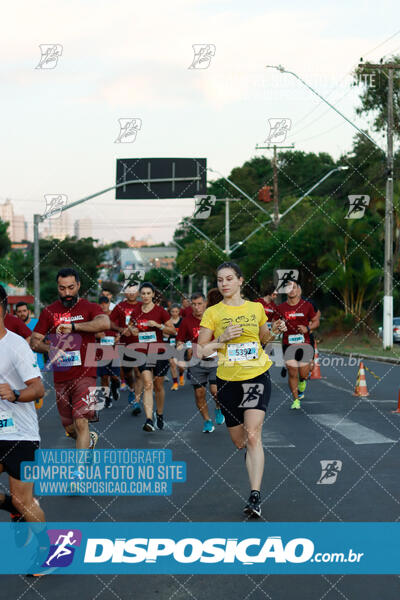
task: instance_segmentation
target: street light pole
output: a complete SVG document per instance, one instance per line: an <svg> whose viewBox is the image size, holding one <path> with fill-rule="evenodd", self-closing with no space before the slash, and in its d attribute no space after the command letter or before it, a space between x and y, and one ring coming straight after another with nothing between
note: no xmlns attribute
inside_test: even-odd
<svg viewBox="0 0 400 600"><path fill-rule="evenodd" d="M387 174L385 208L385 247L384 270L384 290L383 313L383 348L393 348L393 72L400 70L400 64L392 62L384 64L361 63L358 67L370 69L388 71L388 112L387 135ZM322 96L295 73L287 70L281 65L277 66L267 65L267 68L273 68L278 70L282 73L287 73L293 75L351 125L372 143L381 150L383 149L367 134L358 127Z"/></svg>
<svg viewBox="0 0 400 600"><path fill-rule="evenodd" d="M227 197L225 200L225 252L227 256L228 258L230 254L230 217L229 204L229 200Z"/></svg>
<svg viewBox="0 0 400 600"><path fill-rule="evenodd" d="M353 127L361 134L365 137L372 143L380 149L381 149L377 142L370 137L366 132L362 130L349 119L327 100L294 72L286 70L282 65L277 66L271 65L266 65L266 68L271 68L276 69L282 73L290 74L297 78L300 82L304 84L310 91L316 95L331 108Z"/></svg>
<svg viewBox="0 0 400 600"><path fill-rule="evenodd" d="M285 212L280 215L280 220L288 214L292 210L306 197L333 173L337 171L347 170L350 167L346 166L340 166L336 168L331 170L323 177L317 182L289 207ZM260 225L254 230L243 240L234 244L231 249L231 252L233 252L264 227L274 220L270 217L268 221L266 221Z"/></svg>
<svg viewBox="0 0 400 600"><path fill-rule="evenodd" d="M35 317L39 318L40 312L40 256L39 247L39 224L45 221L48 217L45 212L45 215L33 214L34 242L34 297ZM74 202L61 207L57 207L57 212L63 212L96 197L100 196L114 189L131 184L137 183L137 180L132 180L128 181L125 181L85 197Z"/></svg>

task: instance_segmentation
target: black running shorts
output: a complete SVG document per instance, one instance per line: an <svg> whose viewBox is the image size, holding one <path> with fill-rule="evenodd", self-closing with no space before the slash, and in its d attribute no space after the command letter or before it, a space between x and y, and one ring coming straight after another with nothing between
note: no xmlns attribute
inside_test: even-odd
<svg viewBox="0 0 400 600"><path fill-rule="evenodd" d="M141 373L146 370L152 371L154 377L163 377L167 375L170 365L168 360L157 360L156 364L152 365L144 364L139 366L138 368Z"/></svg>
<svg viewBox="0 0 400 600"><path fill-rule="evenodd" d="M0 440L0 464L2 464L5 472L15 479L19 480L21 479L20 472L20 466L23 461L35 461L35 450L39 448L40 444L39 441L11 440Z"/></svg>
<svg viewBox="0 0 400 600"><path fill-rule="evenodd" d="M250 409L256 409L266 411L269 403L271 391L271 385L269 372L267 371L254 378L242 381L229 381L223 380L217 377L217 399L221 407L222 412L225 417L227 427L233 427L244 423L244 411Z"/></svg>
<svg viewBox="0 0 400 600"><path fill-rule="evenodd" d="M282 349L285 363L288 360L294 360L300 363L306 364L312 361L314 357L315 351L315 347L311 344L282 344ZM285 356L287 349L292 347L291 354Z"/></svg>

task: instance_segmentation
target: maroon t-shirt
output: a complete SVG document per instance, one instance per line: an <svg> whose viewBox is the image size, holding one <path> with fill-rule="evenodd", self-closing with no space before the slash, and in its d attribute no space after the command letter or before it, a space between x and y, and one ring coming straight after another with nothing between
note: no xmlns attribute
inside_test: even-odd
<svg viewBox="0 0 400 600"><path fill-rule="evenodd" d="M80 332L74 332L57 336L56 331L57 326L63 323L77 323L90 322L98 315L104 314L100 306L85 299L80 298L76 304L71 308L65 308L59 299L41 312L38 322L34 329L35 332L49 337L51 346L58 346L66 352L74 353L79 352L81 365L77 366L53 366L54 382L59 383L72 380L76 380L83 377L96 377L97 366L85 367L85 361L88 343L97 343L94 333Z"/></svg>
<svg viewBox="0 0 400 600"><path fill-rule="evenodd" d="M126 328L129 323L132 312L138 308L141 304L141 302L137 302L133 304L125 300L116 305L112 311L110 316L110 320L116 325L121 328ZM127 345L137 341L137 337L131 335L127 336L121 336L120 340L122 344L126 344Z"/></svg>
<svg viewBox="0 0 400 600"><path fill-rule="evenodd" d="M268 322L271 322L275 317L276 319L276 312L277 306L274 302L270 302L268 303L261 297L262 298L258 298L254 301L259 302L263 305L265 313L268 319Z"/></svg>
<svg viewBox="0 0 400 600"><path fill-rule="evenodd" d="M180 324L177 337L177 341L182 342L191 341L189 342L195 343L197 342L200 329L201 318L197 318L191 315L184 318Z"/></svg>
<svg viewBox="0 0 400 600"><path fill-rule="evenodd" d="M160 328L148 326L148 321L152 320L160 324L165 323L171 319L170 314L162 307L156 304L154 306L149 312L142 312L143 303L138 303L135 310L131 314L130 320L132 325L138 328L139 332L138 336L134 337L134 341L144 345L147 341L150 343L163 343L163 332ZM146 353L148 350L148 344L137 350ZM150 340L149 338L149 334L155 334L156 339Z"/></svg>
<svg viewBox="0 0 400 600"><path fill-rule="evenodd" d="M311 303L302 299L295 305L291 305L285 302L276 307L276 310L279 316L285 320L287 330L283 335L282 344L289 344L289 335L297 335L300 333L297 328L298 325L308 326L310 322L316 313ZM304 335L304 342L310 344L310 339L309 334L307 331Z"/></svg>
<svg viewBox="0 0 400 600"><path fill-rule="evenodd" d="M25 324L22 320L15 316L7 313L4 319L4 324L6 329L19 335L25 339L31 336L32 332Z"/></svg>
<svg viewBox="0 0 400 600"><path fill-rule="evenodd" d="M184 342L189 341L196 344L197 343L200 330L200 325L202 317L198 318L193 315L191 315L183 319L178 331L177 342ZM212 340L214 340L214 336L212 336Z"/></svg>
<svg viewBox="0 0 400 600"><path fill-rule="evenodd" d="M188 307L180 309L180 315L184 318L185 318L192 315L193 313L192 306L188 306Z"/></svg>

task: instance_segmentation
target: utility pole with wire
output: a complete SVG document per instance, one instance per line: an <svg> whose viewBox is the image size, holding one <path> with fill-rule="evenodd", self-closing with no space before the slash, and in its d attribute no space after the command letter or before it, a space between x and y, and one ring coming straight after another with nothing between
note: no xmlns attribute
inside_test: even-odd
<svg viewBox="0 0 400 600"><path fill-rule="evenodd" d="M393 79L395 71L400 71L400 64L391 62L375 64L361 62L358 66L362 69L381 71L388 77L387 120L387 173L386 188L385 211L385 241L384 264L384 293L383 316L383 348L393 348L393 220L393 128L394 124L393 119Z"/></svg>
<svg viewBox="0 0 400 600"><path fill-rule="evenodd" d="M273 219L275 227L277 227L280 219L279 214L279 203L278 180L277 152L277 149L290 149L294 148L294 144L287 146L277 146L275 143L274 145L262 146L256 145L256 149L273 149L273 159L272 163L273 171L273 188L274 210L274 219Z"/></svg>
<svg viewBox="0 0 400 600"><path fill-rule="evenodd" d="M360 68L365 69L388 70L388 116L387 139L387 176L385 210L385 248L384 271L384 293L383 316L383 348L393 348L393 79L394 71L400 70L400 64L396 63L377 64L367 63L363 63L361 58ZM382 150L379 144L364 131L354 123L325 98L294 72L286 70L282 65L268 65L265 67L277 69L279 72L293 75L313 93L317 96L367 139L378 148Z"/></svg>

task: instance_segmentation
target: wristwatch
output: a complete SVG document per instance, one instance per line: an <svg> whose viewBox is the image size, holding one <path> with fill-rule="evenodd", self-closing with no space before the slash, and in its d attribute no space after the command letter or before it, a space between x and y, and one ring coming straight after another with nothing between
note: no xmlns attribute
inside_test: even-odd
<svg viewBox="0 0 400 600"><path fill-rule="evenodd" d="M13 390L13 391L15 398L13 402L14 403L18 401L19 401L20 396L20 392L16 390Z"/></svg>

